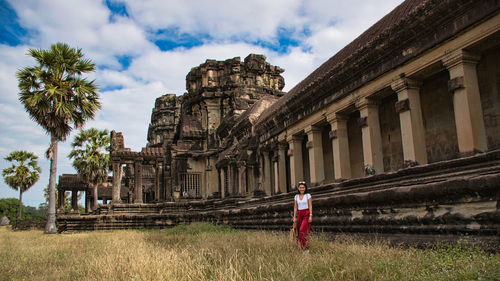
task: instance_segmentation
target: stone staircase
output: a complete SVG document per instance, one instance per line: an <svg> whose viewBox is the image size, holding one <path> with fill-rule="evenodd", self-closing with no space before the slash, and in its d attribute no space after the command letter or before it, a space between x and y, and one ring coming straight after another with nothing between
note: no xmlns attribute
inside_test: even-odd
<svg viewBox="0 0 500 281"><path fill-rule="evenodd" d="M114 214L142 214L146 215L151 214L157 214L159 211L157 204L129 204L121 203L119 204L114 204L110 205L102 206L97 210L97 214L101 215Z"/></svg>

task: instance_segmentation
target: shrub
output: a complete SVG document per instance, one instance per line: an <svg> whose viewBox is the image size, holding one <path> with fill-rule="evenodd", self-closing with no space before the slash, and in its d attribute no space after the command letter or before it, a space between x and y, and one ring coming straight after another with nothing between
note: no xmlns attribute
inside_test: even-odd
<svg viewBox="0 0 500 281"><path fill-rule="evenodd" d="M43 210L35 208L36 207L26 206L22 205L22 217L18 220L17 213L18 215L19 200L16 198L0 198L0 217L6 216L10 219L11 225L16 226L19 221L31 221L38 223L39 222L44 221L45 218Z"/></svg>

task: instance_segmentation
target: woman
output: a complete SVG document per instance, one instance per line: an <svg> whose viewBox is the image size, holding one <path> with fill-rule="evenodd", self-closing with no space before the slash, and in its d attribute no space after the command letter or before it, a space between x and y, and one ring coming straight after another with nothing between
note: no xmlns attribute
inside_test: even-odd
<svg viewBox="0 0 500 281"><path fill-rule="evenodd" d="M294 204L294 215L293 220L294 224L297 223L298 233L298 242L300 247L304 250L308 250L309 247L308 243L308 239L310 231L310 224L312 221L312 200L311 196L307 191L307 187L306 182L300 181L298 184L298 189L299 193L295 195Z"/></svg>

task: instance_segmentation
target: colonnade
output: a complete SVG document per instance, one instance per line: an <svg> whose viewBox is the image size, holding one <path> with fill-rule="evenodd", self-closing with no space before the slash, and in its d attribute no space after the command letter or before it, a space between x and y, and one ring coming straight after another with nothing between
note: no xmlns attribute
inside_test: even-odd
<svg viewBox="0 0 500 281"><path fill-rule="evenodd" d="M133 177L133 203L143 203L144 201L143 195L144 187L143 178L144 164L151 166L154 174L154 201L158 202L168 197L167 190L164 183L165 179L161 179L164 174L164 169L163 158L159 157L159 159L153 160L146 160L142 157L129 157L126 159L121 159L117 158L112 160L113 177L112 190L112 196L111 203L121 203L122 201L121 195L122 179L124 173L123 170L123 165L127 164L133 167L133 174L129 176Z"/></svg>
<svg viewBox="0 0 500 281"><path fill-rule="evenodd" d="M384 172L383 155L380 118L379 113L380 99L378 95L383 89L379 89L372 93L357 97L338 111L330 111L335 105L323 109L321 117L308 121L307 117L278 136L272 152L276 157L271 160L269 151L262 151L263 190L269 195L295 187L298 182L305 179L307 174L311 185L318 185L325 181L324 149L321 129L329 125L329 137L333 155L329 161L333 161L334 179L348 179L353 177L348 121L354 112L360 116L357 121L361 134L363 167L365 175ZM439 62L449 74L448 91L452 97L459 156L465 156L488 150L476 68L480 56L461 49L444 54ZM422 78L408 77L403 73L393 78L389 85L384 87L397 96L397 101L394 105L399 120L404 167L427 164L426 133L420 97L420 88L422 84ZM287 169L289 169L289 184L287 188ZM289 168L285 165L288 156ZM304 138L307 140L303 149ZM270 190L273 185L276 190ZM308 167L303 164L308 162Z"/></svg>

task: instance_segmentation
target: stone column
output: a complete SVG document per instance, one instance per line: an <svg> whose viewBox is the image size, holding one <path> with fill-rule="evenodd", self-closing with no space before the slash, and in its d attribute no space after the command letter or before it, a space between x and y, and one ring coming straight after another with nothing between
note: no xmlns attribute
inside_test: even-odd
<svg viewBox="0 0 500 281"><path fill-rule="evenodd" d="M263 171L264 183L263 181L264 186L264 190L267 196L268 195L272 195L271 184L272 177L271 172L271 163L269 157L269 152L266 151L262 152L263 156Z"/></svg>
<svg viewBox="0 0 500 281"><path fill-rule="evenodd" d="M207 157L207 165L205 169L206 176L206 180L204 185L206 186L205 197L203 198L206 198L211 195L213 196L217 191L218 193L218 185L217 187L218 180L218 176L219 176L217 171L213 165L217 160L216 158L212 159L211 157Z"/></svg>
<svg viewBox="0 0 500 281"><path fill-rule="evenodd" d="M164 184L165 200L168 201L172 201L172 195L173 197L172 188L172 183L171 172L170 168L171 166L167 164L165 164L164 169L164 173L163 180Z"/></svg>
<svg viewBox="0 0 500 281"><path fill-rule="evenodd" d="M263 191L264 189L264 182L263 184L264 176L264 171L263 167L264 163L263 157L258 157L257 170L258 168L258 176L256 186L256 190ZM257 151L260 151L256 154L261 155L260 150Z"/></svg>
<svg viewBox="0 0 500 281"><path fill-rule="evenodd" d="M255 178L255 171L254 173L255 166L251 165L247 167L248 171L247 175L248 187L249 192L252 192L256 190L256 182L257 182Z"/></svg>
<svg viewBox="0 0 500 281"><path fill-rule="evenodd" d="M309 126L304 130L308 137L308 141L306 146L309 150L310 170L311 186L318 185L325 179L324 172L323 152L322 141L321 130L313 126Z"/></svg>
<svg viewBox="0 0 500 281"><path fill-rule="evenodd" d="M235 185L234 176L234 169L232 163L228 164L227 174L228 176L228 183L227 190L230 195L234 195L234 189Z"/></svg>
<svg viewBox="0 0 500 281"><path fill-rule="evenodd" d="M238 167L236 162L234 163L233 163L232 167L233 187L233 194L237 195L238 193L239 195L239 184Z"/></svg>
<svg viewBox="0 0 500 281"><path fill-rule="evenodd" d="M117 161L113 161L112 165L113 171L113 177L112 196L112 203L121 203L121 163Z"/></svg>
<svg viewBox="0 0 500 281"><path fill-rule="evenodd" d="M221 198L225 198L225 191L227 187L225 185L225 172L224 168L221 168L220 171L220 184L221 188L220 193Z"/></svg>
<svg viewBox="0 0 500 281"><path fill-rule="evenodd" d="M154 184L155 188L155 193L154 200L157 202L161 201L160 200L160 193L161 181L160 183L161 175L161 164L157 159L154 166L155 170L155 180Z"/></svg>
<svg viewBox="0 0 500 281"><path fill-rule="evenodd" d="M350 155L348 135L347 124L348 117L334 113L330 113L332 114L327 115L327 120L331 126L331 130L329 136L332 142L332 147L334 166L335 179L347 179L351 178L351 172Z"/></svg>
<svg viewBox="0 0 500 281"><path fill-rule="evenodd" d="M72 194L71 201L72 211L77 212L78 212L78 190L74 189L72 190Z"/></svg>
<svg viewBox="0 0 500 281"><path fill-rule="evenodd" d="M304 180L303 167L302 143L303 136L291 136L286 138L289 144L290 149L289 149L288 153L290 157L290 170L291 184L292 188L296 188L298 182Z"/></svg>
<svg viewBox="0 0 500 281"><path fill-rule="evenodd" d="M239 169L237 164L238 163L234 162L231 168L232 170L232 191L234 195L239 195Z"/></svg>
<svg viewBox="0 0 500 281"><path fill-rule="evenodd" d="M135 195L135 199L134 203L143 203L143 199L142 180L142 159L139 159L135 161L134 166L134 182L135 186L134 187Z"/></svg>
<svg viewBox="0 0 500 281"><path fill-rule="evenodd" d="M161 163L160 161L159 174L159 181L160 197L160 201L166 201L166 190L165 171L165 164L162 159ZM202 180L200 177L200 181Z"/></svg>
<svg viewBox="0 0 500 281"><path fill-rule="evenodd" d="M378 102L366 98L361 100L356 104L360 112L359 126L361 127L362 134L363 154L365 169L365 174L380 173L384 171L383 164L382 137L381 136L378 109Z"/></svg>
<svg viewBox="0 0 500 281"><path fill-rule="evenodd" d="M457 50L446 55L442 60L445 67L449 70L450 76L448 83L449 92L453 94L453 102L459 150L461 154L465 155L487 150L487 143L478 83L476 65L480 58L478 55L462 50Z"/></svg>
<svg viewBox="0 0 500 281"><path fill-rule="evenodd" d="M58 209L62 209L64 206L65 192L63 188L59 188L58 191L58 198L57 207Z"/></svg>
<svg viewBox="0 0 500 281"><path fill-rule="evenodd" d="M273 194L275 194L279 193L279 175L278 162L279 160L278 151L276 151L273 157L273 162L272 160L273 167L272 172L273 170L273 184L274 182L273 188L274 186Z"/></svg>
<svg viewBox="0 0 500 281"><path fill-rule="evenodd" d="M395 105L397 114L399 112L402 140L403 154L404 160L406 165L423 164L427 164L427 155L425 139L425 132L420 101L420 87L421 83L418 81L412 80L405 77L401 77L394 80L391 86L398 96L398 101Z"/></svg>
<svg viewBox="0 0 500 281"><path fill-rule="evenodd" d="M238 169L239 187L239 194L242 195L246 195L247 179L246 167L245 162L239 162L238 165Z"/></svg>
<svg viewBox="0 0 500 281"><path fill-rule="evenodd" d="M172 184L171 182L172 190L172 197L175 198L181 198L182 194L180 180L179 164L179 160L175 152L172 152L171 163L171 178Z"/></svg>
<svg viewBox="0 0 500 281"><path fill-rule="evenodd" d="M279 190L282 194L287 192L286 167L286 159L287 145L282 143L281 142L278 146L278 155L279 159L277 160L279 161L278 168L278 178Z"/></svg>

